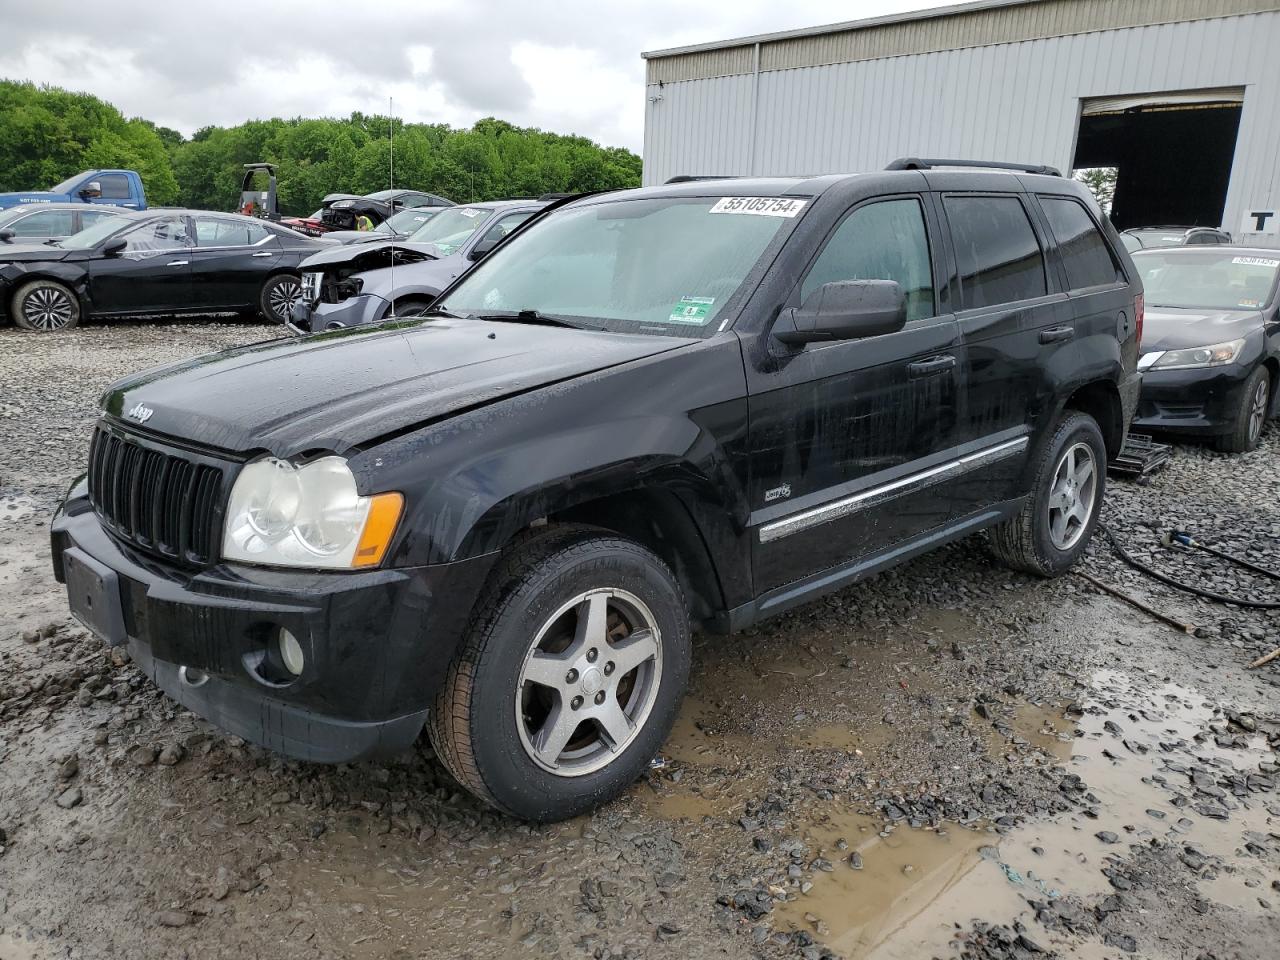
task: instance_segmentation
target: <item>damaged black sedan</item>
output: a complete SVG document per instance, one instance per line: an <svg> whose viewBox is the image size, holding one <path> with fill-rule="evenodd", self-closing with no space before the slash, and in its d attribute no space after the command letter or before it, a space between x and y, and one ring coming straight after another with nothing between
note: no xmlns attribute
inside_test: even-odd
<svg viewBox="0 0 1280 960"><path fill-rule="evenodd" d="M259 313L273 322L284 323L301 289L296 265L326 244L262 220L231 214L165 209L147 213L117 212L70 237L49 244L0 246L0 324L9 319L22 330L52 332L74 328L84 317L103 317L214 313Z"/></svg>

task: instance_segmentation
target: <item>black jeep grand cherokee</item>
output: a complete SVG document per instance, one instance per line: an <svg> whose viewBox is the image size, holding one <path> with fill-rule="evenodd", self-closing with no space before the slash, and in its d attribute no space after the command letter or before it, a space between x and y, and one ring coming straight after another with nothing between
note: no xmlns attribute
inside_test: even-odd
<svg viewBox="0 0 1280 960"><path fill-rule="evenodd" d="M983 528L999 558L1046 577L1064 572L1085 549L1098 515L1107 458L1121 446L1138 392L1137 351L1143 304L1131 262L1081 186L1058 176L937 167L918 160L866 175L701 181L578 198L535 217L440 297L432 316L243 347L142 374L111 386L92 441L88 477L75 485L52 526L54 564L76 614L111 643L121 644L166 693L229 731L294 757L336 763L406 749L425 727L445 764L463 784L497 808L537 821L569 817L615 796L641 773L667 736L687 681L691 627L733 631Z"/></svg>

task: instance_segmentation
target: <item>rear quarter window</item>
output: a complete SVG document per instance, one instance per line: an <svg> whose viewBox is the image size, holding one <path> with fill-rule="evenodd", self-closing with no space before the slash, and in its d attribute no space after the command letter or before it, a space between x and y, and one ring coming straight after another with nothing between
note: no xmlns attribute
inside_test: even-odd
<svg viewBox="0 0 1280 960"><path fill-rule="evenodd" d="M1084 206L1074 199L1058 197L1040 196L1040 202L1058 246L1071 290L1076 290L1112 284L1123 279L1099 228Z"/></svg>
<svg viewBox="0 0 1280 960"><path fill-rule="evenodd" d="M943 201L954 246L960 279L963 308L972 309L1041 297L1047 293L1044 256L1021 199L1015 196L975 196L949 195Z"/></svg>

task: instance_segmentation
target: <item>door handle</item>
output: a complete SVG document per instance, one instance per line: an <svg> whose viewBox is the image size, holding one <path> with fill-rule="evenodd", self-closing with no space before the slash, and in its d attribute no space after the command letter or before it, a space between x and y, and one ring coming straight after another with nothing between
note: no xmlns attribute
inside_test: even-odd
<svg viewBox="0 0 1280 960"><path fill-rule="evenodd" d="M270 257L274 255L272 252L268 251L253 253L251 257L255 258Z"/></svg>
<svg viewBox="0 0 1280 960"><path fill-rule="evenodd" d="M172 261L167 264L171 267L180 266L184 266L189 265L189 260L179 260L177 261Z"/></svg>
<svg viewBox="0 0 1280 960"><path fill-rule="evenodd" d="M1047 344L1071 340L1074 336L1074 329L1071 327L1059 327L1041 331L1038 339L1041 344Z"/></svg>
<svg viewBox="0 0 1280 960"><path fill-rule="evenodd" d="M954 368L956 364L955 356L945 355L930 358L908 364L907 369L909 378L918 379L937 375Z"/></svg>

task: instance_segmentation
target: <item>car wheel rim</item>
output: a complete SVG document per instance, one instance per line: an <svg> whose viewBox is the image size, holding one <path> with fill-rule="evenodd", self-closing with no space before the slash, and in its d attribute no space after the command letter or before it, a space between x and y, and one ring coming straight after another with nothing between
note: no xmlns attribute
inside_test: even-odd
<svg viewBox="0 0 1280 960"><path fill-rule="evenodd" d="M1251 443L1259 439L1265 422L1268 393L1268 383L1264 380L1258 384L1252 399L1251 404L1249 423L1249 439Z"/></svg>
<svg viewBox="0 0 1280 960"><path fill-rule="evenodd" d="M1083 535L1093 511L1097 490L1097 466L1092 448L1086 443L1080 442L1071 446L1061 457L1054 471L1048 506L1049 535L1054 547L1062 551L1069 550L1077 544Z"/></svg>
<svg viewBox="0 0 1280 960"><path fill-rule="evenodd" d="M54 330L63 328L70 324L74 317L74 305L71 299L64 291L49 287L40 287L30 292L24 300L22 310L24 319L33 327L45 330Z"/></svg>
<svg viewBox="0 0 1280 960"><path fill-rule="evenodd" d="M515 695L515 717L521 743L529 758L545 771L564 777L581 776L600 770L620 756L643 729L656 699L662 673L662 648L660 632L649 608L637 597L620 589L596 589L579 594L556 610L537 633L522 664Z"/></svg>
<svg viewBox="0 0 1280 960"><path fill-rule="evenodd" d="M277 282L272 288L268 297L269 304L273 313L283 323L291 317L292 306L301 298L301 284L293 279L284 279Z"/></svg>

